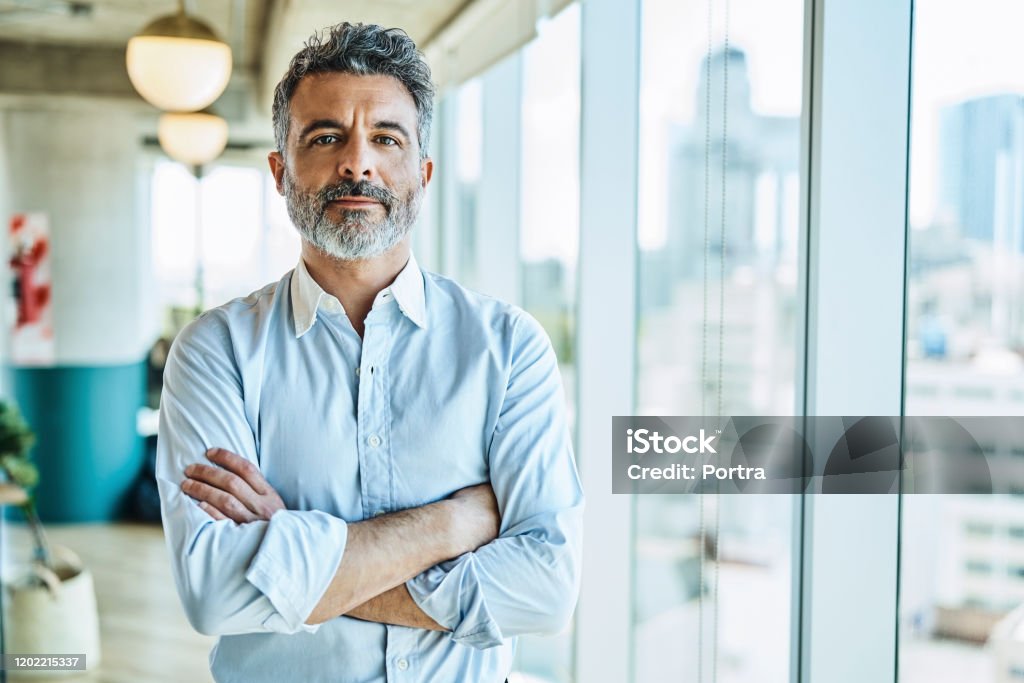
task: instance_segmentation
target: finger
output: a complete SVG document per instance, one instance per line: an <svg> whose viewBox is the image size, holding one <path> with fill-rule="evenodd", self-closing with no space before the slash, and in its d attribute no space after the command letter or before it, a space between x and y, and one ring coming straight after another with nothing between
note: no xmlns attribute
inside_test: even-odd
<svg viewBox="0 0 1024 683"><path fill-rule="evenodd" d="M181 488L186 494L200 502L204 502L216 508L229 518L238 523L245 523L256 519L252 512L243 504L231 494L200 481L193 479L186 479Z"/></svg>
<svg viewBox="0 0 1024 683"><path fill-rule="evenodd" d="M199 501L198 506L217 521L230 519L215 507L204 501Z"/></svg>
<svg viewBox="0 0 1024 683"><path fill-rule="evenodd" d="M206 454L208 459L223 468L237 475L251 487L255 492L265 495L272 490L258 466L248 459L221 448L213 448L208 450Z"/></svg>
<svg viewBox="0 0 1024 683"><path fill-rule="evenodd" d="M186 476L192 479L203 482L213 487L230 494L255 513L259 502L259 496L245 481L235 474L219 467L195 463L185 469Z"/></svg>

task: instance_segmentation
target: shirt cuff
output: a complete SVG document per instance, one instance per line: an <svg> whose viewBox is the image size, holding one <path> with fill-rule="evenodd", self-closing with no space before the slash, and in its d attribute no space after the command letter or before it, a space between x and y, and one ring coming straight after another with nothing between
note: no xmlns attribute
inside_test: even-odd
<svg viewBox="0 0 1024 683"><path fill-rule="evenodd" d="M487 608L477 569L477 559L473 553L468 553L457 558L432 567L407 582L406 586L413 600L425 614L451 631L451 638L458 643L480 649L485 649L502 645L503 639L499 626Z"/></svg>
<svg viewBox="0 0 1024 683"><path fill-rule="evenodd" d="M326 591L335 574L345 550L347 539L347 524L343 520L320 511L292 511L282 510L272 515L262 541L246 575L246 579L267 597L277 612L266 620L264 625L274 631L294 633L299 631L314 632L319 628L304 623Z"/></svg>

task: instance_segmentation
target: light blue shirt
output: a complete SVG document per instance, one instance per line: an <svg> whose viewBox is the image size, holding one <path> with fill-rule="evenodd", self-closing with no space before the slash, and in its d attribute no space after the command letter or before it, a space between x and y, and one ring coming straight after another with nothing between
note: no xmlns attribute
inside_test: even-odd
<svg viewBox="0 0 1024 683"><path fill-rule="evenodd" d="M465 289L448 278L421 271L412 258L393 283L377 295L360 339L337 299L321 289L301 263L278 282L205 313L181 332L169 353L161 402L157 472L165 529L178 591L190 621L199 632L221 636L210 656L212 673L218 682L446 682L499 683L510 672L516 635L560 631L570 620L578 593L583 497L571 449L556 358L541 326L523 310ZM422 611L452 632L429 631L339 617L315 627L304 623L330 582L346 549L347 524L443 499L456 490L488 480L494 488L502 518L498 540L429 569L405 584ZM255 462L287 506L266 522L214 521L180 490L186 465L202 462L209 447L224 447Z"/></svg>

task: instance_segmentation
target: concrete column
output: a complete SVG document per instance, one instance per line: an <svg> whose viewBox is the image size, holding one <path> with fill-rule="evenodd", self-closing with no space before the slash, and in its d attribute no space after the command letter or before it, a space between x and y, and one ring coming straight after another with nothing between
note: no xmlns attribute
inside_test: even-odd
<svg viewBox="0 0 1024 683"><path fill-rule="evenodd" d="M50 226L54 324L56 359L49 367L15 367L8 356L3 357L10 370L6 394L16 400L39 437L35 454L41 473L37 499L44 519L72 522L114 518L141 465L142 445L135 428L136 410L145 402L145 354L154 337L158 315L154 305L148 219L144 191L150 181L140 169L136 111L130 107L96 101L77 104L41 101L11 106L0 114L0 178L4 178L1 205L5 226L12 212L43 212ZM7 337L11 322L7 318L3 337Z"/></svg>

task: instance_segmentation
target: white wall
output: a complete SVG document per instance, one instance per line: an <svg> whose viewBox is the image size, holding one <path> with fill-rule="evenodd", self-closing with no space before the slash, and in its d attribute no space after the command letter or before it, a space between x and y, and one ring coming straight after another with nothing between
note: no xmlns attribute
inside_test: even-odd
<svg viewBox="0 0 1024 683"><path fill-rule="evenodd" d="M100 365L136 362L143 357L151 340L155 317L150 280L149 228L141 219L137 162L139 143L135 134L137 113L114 106L69 106L64 102L60 109L25 106L6 110L0 120L0 177L7 176L1 205L5 225L11 212L42 212L48 215L51 237L56 360L58 365Z"/></svg>

